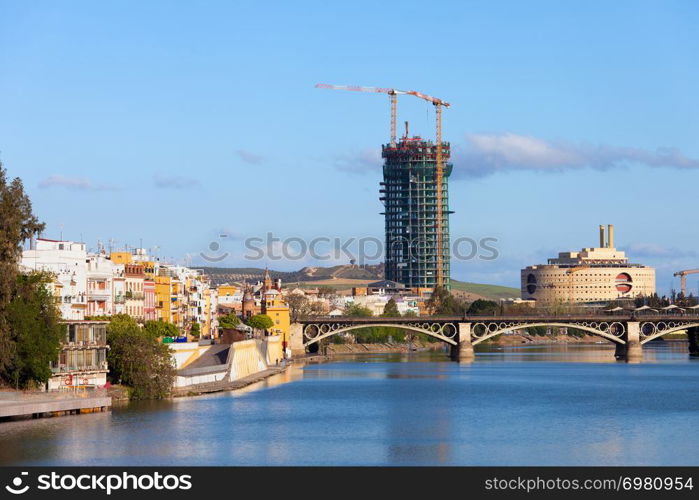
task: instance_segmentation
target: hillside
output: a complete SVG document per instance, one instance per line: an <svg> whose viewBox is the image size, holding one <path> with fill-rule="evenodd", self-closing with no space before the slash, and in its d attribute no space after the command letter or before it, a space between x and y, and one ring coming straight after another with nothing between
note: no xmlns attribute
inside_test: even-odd
<svg viewBox="0 0 699 500"><path fill-rule="evenodd" d="M326 280L361 280L369 282L383 279L383 265L339 265L330 267L305 267L297 271L289 272L269 270L270 274L273 279L281 278L283 282L310 282ZM261 280L264 274L264 268L232 268L210 267L199 267L204 273L208 275L215 284L239 282L250 280Z"/></svg>
<svg viewBox="0 0 699 500"><path fill-rule="evenodd" d="M343 265L328 267L306 267L294 272L287 272L270 270L270 274L273 279L281 278L283 282L288 284L292 283L303 288L322 286L329 286L339 290L347 290L353 287L362 287L371 282L384 279L383 264L362 266L352 265ZM520 290L516 288L485 284L463 282L456 280L452 280L452 289L454 294L459 295L468 300L484 299L495 300L520 297ZM261 280L264 274L264 268L235 268L201 267L202 271L209 276L214 284Z"/></svg>
<svg viewBox="0 0 699 500"><path fill-rule="evenodd" d="M452 289L454 293L461 292L475 295L492 300L498 300L502 298L520 298L520 290L521 289L496 285L474 283L457 281L452 279Z"/></svg>

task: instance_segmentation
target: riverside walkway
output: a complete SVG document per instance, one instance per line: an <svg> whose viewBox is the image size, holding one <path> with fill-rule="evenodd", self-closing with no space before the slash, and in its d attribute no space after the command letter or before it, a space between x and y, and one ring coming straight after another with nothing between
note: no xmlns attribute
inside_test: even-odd
<svg viewBox="0 0 699 500"><path fill-rule="evenodd" d="M9 392L0 392L0 422L20 418L38 418L109 411L112 405L112 398L100 393L21 393Z"/></svg>

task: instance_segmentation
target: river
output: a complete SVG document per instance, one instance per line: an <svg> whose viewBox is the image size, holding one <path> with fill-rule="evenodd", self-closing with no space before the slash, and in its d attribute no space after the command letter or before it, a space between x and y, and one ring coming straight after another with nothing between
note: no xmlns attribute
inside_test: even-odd
<svg viewBox="0 0 699 500"><path fill-rule="evenodd" d="M699 361L688 359L685 342L658 342L644 347L645 359L640 365L615 361L609 345L584 345L495 348L478 354L473 364L449 362L443 354L377 355L338 359L329 363L300 366L241 391L165 401L132 403L107 413L4 423L0 424L0 463L7 465L699 465Z"/></svg>

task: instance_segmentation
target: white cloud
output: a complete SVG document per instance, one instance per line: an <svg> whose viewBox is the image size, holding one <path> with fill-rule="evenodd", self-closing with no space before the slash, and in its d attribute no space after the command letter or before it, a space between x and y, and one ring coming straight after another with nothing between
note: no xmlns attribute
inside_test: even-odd
<svg viewBox="0 0 699 500"><path fill-rule="evenodd" d="M673 259L684 258L694 258L698 255L696 251L692 250L683 250L676 248L667 247L654 243L635 243L622 248L632 259L635 258L645 257L650 258L669 258Z"/></svg>
<svg viewBox="0 0 699 500"><path fill-rule="evenodd" d="M361 150L336 156L334 162L337 169L345 172L352 173L361 174L372 171L376 171L381 168L383 161L381 155L381 150L377 148L366 148Z"/></svg>
<svg viewBox="0 0 699 500"><path fill-rule="evenodd" d="M455 167L453 174L454 179L466 177L483 177L497 172L518 171L556 172L587 168L602 170L627 167L635 164L661 168L692 169L699 169L699 160L685 156L682 152L675 148L662 147L652 150L639 148L605 145L578 144L562 141L551 141L535 137L506 132L489 134L466 134L464 144L453 146L452 161ZM335 167L339 170L351 173L361 174L379 171L383 162L380 148L368 148L336 156L334 160Z"/></svg>
<svg viewBox="0 0 699 500"><path fill-rule="evenodd" d="M454 177L482 177L496 172L511 171L525 171L558 172L575 169L588 168L603 170L625 167L632 164L638 164L653 167L664 167L682 169L699 169L699 160L688 157L675 148L658 148L654 151L640 148L600 145L578 144L550 141L530 136L519 135L510 132L493 134L467 134L465 147L456 147L453 157Z"/></svg>
<svg viewBox="0 0 699 500"><path fill-rule="evenodd" d="M249 164L258 165L264 161L264 157L248 151L242 150L236 150L236 154L238 155L240 159Z"/></svg>
<svg viewBox="0 0 699 500"><path fill-rule="evenodd" d="M47 188L60 187L72 190L87 191L103 191L116 190L121 189L117 186L108 184L95 184L90 180L86 178L72 178L56 174L57 175L52 175L39 182L38 186L41 188Z"/></svg>

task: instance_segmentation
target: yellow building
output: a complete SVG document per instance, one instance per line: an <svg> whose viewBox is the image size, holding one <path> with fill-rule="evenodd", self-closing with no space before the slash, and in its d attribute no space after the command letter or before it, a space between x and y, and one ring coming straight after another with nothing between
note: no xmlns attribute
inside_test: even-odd
<svg viewBox="0 0 699 500"><path fill-rule="evenodd" d="M215 324L214 323L214 317L216 313L215 308L216 298L216 291L210 287L206 287L203 292L203 317L204 321L202 327L202 334L205 336L213 336Z"/></svg>
<svg viewBox="0 0 699 500"><path fill-rule="evenodd" d="M231 297L236 293L237 289L238 288L234 285L224 284L217 286L218 296L219 298L224 297ZM226 302L226 300L223 301Z"/></svg>
<svg viewBox="0 0 699 500"><path fill-rule="evenodd" d="M262 312L271 318L274 324L270 329L270 333L281 336L284 349L289 345L290 317L289 307L284 301L280 292L275 289L271 289L264 292L262 304Z"/></svg>
<svg viewBox="0 0 699 500"><path fill-rule="evenodd" d="M184 328L184 314L183 307L185 307L184 294L184 288L182 282L175 278L171 278L171 295L170 299L171 321L174 324L179 328Z"/></svg>
<svg viewBox="0 0 699 500"><path fill-rule="evenodd" d="M110 254L110 258L114 263L119 264L133 264L132 255L130 252L122 251L119 252L113 252Z"/></svg>
<svg viewBox="0 0 699 500"><path fill-rule="evenodd" d="M168 276L154 276L155 283L156 295L156 319L168 322L172 322L171 303L171 299L172 295L171 290L171 278Z"/></svg>
<svg viewBox="0 0 699 500"><path fill-rule="evenodd" d="M144 272L146 279L150 279L152 280L155 278L156 274L156 262L154 261L140 261L140 262L144 267Z"/></svg>

